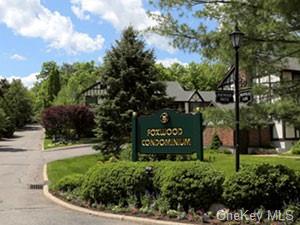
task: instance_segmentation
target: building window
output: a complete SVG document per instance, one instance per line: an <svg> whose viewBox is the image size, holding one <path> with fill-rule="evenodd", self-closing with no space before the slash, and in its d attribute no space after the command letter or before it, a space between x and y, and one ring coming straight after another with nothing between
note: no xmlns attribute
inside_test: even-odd
<svg viewBox="0 0 300 225"><path fill-rule="evenodd" d="M292 80L295 80L300 81L300 71L293 71L292 74Z"/></svg>

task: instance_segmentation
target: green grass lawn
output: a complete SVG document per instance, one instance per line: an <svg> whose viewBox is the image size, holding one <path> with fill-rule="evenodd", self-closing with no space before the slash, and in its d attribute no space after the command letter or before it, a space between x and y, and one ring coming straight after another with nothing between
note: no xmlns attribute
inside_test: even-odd
<svg viewBox="0 0 300 225"><path fill-rule="evenodd" d="M64 176L76 173L81 174L85 173L88 169L95 165L99 160L99 156L96 154L92 155L79 157L62 160L52 162L48 164L48 173L49 179L51 183L55 183ZM274 157L263 157L255 155L241 155L241 166L248 164L261 163L280 164L285 165L295 170L300 170L300 158L285 158L284 156ZM234 174L235 168L234 156L232 155L216 153L208 152L210 153L205 153L205 157L206 163L210 165L214 168L224 173L226 177Z"/></svg>
<svg viewBox="0 0 300 225"><path fill-rule="evenodd" d="M53 144L52 139L46 138L44 140L44 149L47 150L59 147L64 147L77 145L84 144L90 144L95 143L97 142L96 138L82 138L79 140L73 141L66 143L60 143L62 142L54 143Z"/></svg>

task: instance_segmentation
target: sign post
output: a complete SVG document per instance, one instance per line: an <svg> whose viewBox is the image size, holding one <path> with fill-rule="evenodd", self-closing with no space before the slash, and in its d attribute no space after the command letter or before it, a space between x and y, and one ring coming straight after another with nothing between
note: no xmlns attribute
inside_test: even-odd
<svg viewBox="0 0 300 225"><path fill-rule="evenodd" d="M181 113L167 109L158 111L151 115L143 116L138 116L134 113L132 117L132 161L138 161L138 153L147 154L188 154L197 153L197 159L203 161L203 140L202 115L198 112L195 114L189 114Z"/></svg>

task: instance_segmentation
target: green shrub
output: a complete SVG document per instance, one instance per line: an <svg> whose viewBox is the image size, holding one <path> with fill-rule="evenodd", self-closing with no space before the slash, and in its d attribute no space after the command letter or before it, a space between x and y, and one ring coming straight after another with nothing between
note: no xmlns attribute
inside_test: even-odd
<svg viewBox="0 0 300 225"><path fill-rule="evenodd" d="M81 188L81 193L83 198L90 203L100 203L105 205L110 204L118 204L122 203L126 205L129 198L134 196L138 205L141 196L144 194L149 181L144 165L140 163L126 162L119 162L117 163L106 163L98 165L90 169L85 176L85 178Z"/></svg>
<svg viewBox="0 0 300 225"><path fill-rule="evenodd" d="M202 209L208 208L211 204L220 201L223 189L222 185L224 181L224 176L218 172L200 162L197 162L166 162L156 165L154 173L154 185L161 198L168 203L171 209L176 209L180 205L187 211L189 208Z"/></svg>
<svg viewBox="0 0 300 225"><path fill-rule="evenodd" d="M293 145L290 150L291 150L292 154L300 154L300 141L299 141Z"/></svg>
<svg viewBox="0 0 300 225"><path fill-rule="evenodd" d="M79 188L80 188L83 182L83 175L79 174L74 174L64 177L57 182L58 183L54 185L54 190L60 191L63 192L72 192L74 189Z"/></svg>
<svg viewBox="0 0 300 225"><path fill-rule="evenodd" d="M6 114L3 109L0 108L0 137L3 137L8 138L12 137L14 133L16 128L14 123L10 117L6 115Z"/></svg>
<svg viewBox="0 0 300 225"><path fill-rule="evenodd" d="M13 136L16 129L16 127L12 121L11 119L7 119L5 123L4 124L4 130L2 134L3 134L3 137L8 138L14 137Z"/></svg>
<svg viewBox="0 0 300 225"><path fill-rule="evenodd" d="M125 161L129 161L131 160L132 144L130 143L126 143L128 144L123 144L121 147L120 155L120 159Z"/></svg>
<svg viewBox="0 0 300 225"><path fill-rule="evenodd" d="M261 165L255 165L243 167L238 173L226 180L224 184L224 191L223 195L226 204L234 209L245 208L243 209L251 210L262 206L267 209L281 209L285 203L286 204L299 201L300 189L300 185L299 178L293 170L281 165L259 164Z"/></svg>
<svg viewBox="0 0 300 225"><path fill-rule="evenodd" d="M209 149L213 149L215 150L219 149L222 145L222 143L218 135L215 133L213 137L212 141L209 147L211 148Z"/></svg>
<svg viewBox="0 0 300 225"><path fill-rule="evenodd" d="M284 214L287 214L292 215L293 219L293 222L299 222L296 224L299 224L300 220L300 203L295 204L294 202L294 204L290 204L286 206L284 210ZM291 222L290 224L292 224Z"/></svg>

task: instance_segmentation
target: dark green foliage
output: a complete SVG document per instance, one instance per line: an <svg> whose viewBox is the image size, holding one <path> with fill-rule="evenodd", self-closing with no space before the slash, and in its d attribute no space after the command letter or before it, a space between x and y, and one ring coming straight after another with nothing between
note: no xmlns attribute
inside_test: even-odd
<svg viewBox="0 0 300 225"><path fill-rule="evenodd" d="M244 208L250 210L258 208L262 206L267 209L272 209L277 210L282 208L284 204L286 204L299 201L300 191L300 181L294 171L282 165L261 164L261 165L248 166L244 167L236 174L229 179L224 184L224 191L223 196L226 204L234 209Z"/></svg>
<svg viewBox="0 0 300 225"><path fill-rule="evenodd" d="M82 190L82 197L87 201L91 203L112 204L118 204L120 203L126 205L129 198L134 197L138 205L141 195L145 194L146 188L149 181L145 167L143 164L128 162L121 162L119 163L107 163L98 165L93 168L89 170L85 177L85 179L81 188Z"/></svg>
<svg viewBox="0 0 300 225"><path fill-rule="evenodd" d="M210 145L210 149L217 150L222 146L222 143L218 135L215 133L212 139L212 141Z"/></svg>
<svg viewBox="0 0 300 225"><path fill-rule="evenodd" d="M296 225L300 224L300 203L293 203L295 204L290 204L286 206L284 210L286 210L283 212L287 213L292 214L293 218L293 222L298 222L296 223L292 223L292 221L290 221L290 224L294 224Z"/></svg>
<svg viewBox="0 0 300 225"><path fill-rule="evenodd" d="M186 162L174 163L170 162L144 163L120 162L122 163L108 163L98 165L90 170L86 175L85 180L82 186L82 195L85 200L91 203L113 204L126 203L131 196L135 196L137 203L140 197L146 193L151 194L168 204L170 208L176 209L179 204L187 210L192 207L195 208L207 208L213 203L221 199L222 191L222 184L224 180L223 176L199 162ZM151 177L153 177L154 183L153 182Z"/></svg>
<svg viewBox="0 0 300 225"><path fill-rule="evenodd" d="M293 154L300 154L300 141L299 141L293 145L290 150L292 153Z"/></svg>
<svg viewBox="0 0 300 225"><path fill-rule="evenodd" d="M104 58L104 62L101 81L103 84L105 92L102 97L102 102L97 109L96 118L96 122L97 126L96 131L100 143L95 147L104 154L108 154L112 153L118 155L120 151L120 146L129 141L132 112L137 112L141 114L145 114L153 111L166 105L165 90L165 86L158 81L158 72L155 66L155 58L152 50L145 50L145 43L138 39L138 34L131 26L123 32L121 40L116 42L116 45L108 52Z"/></svg>
<svg viewBox="0 0 300 225"><path fill-rule="evenodd" d="M11 121L10 117L8 117L4 110L1 107L0 110L0 138L3 137L7 138L12 137L15 130L15 126L13 122Z"/></svg>
<svg viewBox="0 0 300 225"><path fill-rule="evenodd" d="M31 96L28 90L24 86L20 80L12 80L10 84L5 78L0 81L0 110L1 108L0 117L0 136L9 137L13 136L13 134L16 128L21 128L27 124L27 123L31 122L33 113L32 108L33 103L32 102Z"/></svg>
<svg viewBox="0 0 300 225"><path fill-rule="evenodd" d="M52 70L49 75L48 88L49 101L52 102L58 94L61 88L60 81L60 74L58 68L59 67L53 67Z"/></svg>
<svg viewBox="0 0 300 225"><path fill-rule="evenodd" d="M37 78L42 80L43 81L39 84L44 87L43 88L39 90L43 91L43 93L39 93L44 95L45 96L41 96L43 101L43 108L48 107L49 107L57 95L60 90L61 86L60 79L59 67L57 65L55 61L49 61L43 63L41 71Z"/></svg>
<svg viewBox="0 0 300 225"><path fill-rule="evenodd" d="M154 172L154 184L161 198L168 203L171 209L177 209L179 203L186 211L190 208L199 209L206 209L213 203L220 202L223 190L222 185L224 181L224 176L220 173L199 162L177 162L175 163L166 163L156 164L158 165Z"/></svg>
<svg viewBox="0 0 300 225"><path fill-rule="evenodd" d="M123 207L134 204L137 206L150 207L164 214L169 210L206 210L211 204L219 202L225 204L233 210L236 209L254 210L262 207L269 210L290 209L299 210L300 182L300 172L296 172L281 165L275 165L263 164L243 167L240 172L229 178L224 183L224 178L223 174L213 169L205 163L195 161L189 162L172 162L168 161L154 162L124 162L119 161L114 163L99 163L88 171L81 180L80 176L75 175L59 181L59 184L54 184L54 190L64 192L74 192L76 189L76 195L91 205L100 205L111 206L118 205Z"/></svg>
<svg viewBox="0 0 300 225"><path fill-rule="evenodd" d="M32 99L30 94L28 90L24 86L21 81L22 80L13 80L10 84L9 88L7 91L4 95L4 102L3 102L6 113L17 128L21 128L31 121L33 113L32 109L33 105Z"/></svg>
<svg viewBox="0 0 300 225"><path fill-rule="evenodd" d="M63 192L71 192L76 189L80 187L82 184L84 179L83 175L79 174L74 174L67 176L62 178L62 179L58 181L57 185L56 183L54 189Z"/></svg>
<svg viewBox="0 0 300 225"><path fill-rule="evenodd" d="M2 125L1 135L0 136L2 135L3 137L8 138L12 137L16 129L16 127L14 123L10 117L6 117Z"/></svg>

